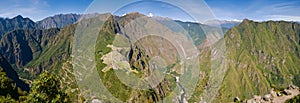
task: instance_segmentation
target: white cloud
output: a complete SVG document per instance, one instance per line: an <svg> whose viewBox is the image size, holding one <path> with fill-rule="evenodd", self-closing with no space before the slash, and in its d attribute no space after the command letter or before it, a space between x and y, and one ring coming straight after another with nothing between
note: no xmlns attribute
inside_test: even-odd
<svg viewBox="0 0 300 103"><path fill-rule="evenodd" d="M238 22L242 22L243 20L238 19L234 19L229 21Z"/></svg>
<svg viewBox="0 0 300 103"><path fill-rule="evenodd" d="M298 5L297 7L297 2L285 2L283 3L279 3L273 4L266 6L260 8L256 10L256 13L263 14L282 14L280 15L285 14L297 13L298 10L300 10L300 8Z"/></svg>
<svg viewBox="0 0 300 103"><path fill-rule="evenodd" d="M153 17L154 16L153 13L149 13L148 15L149 17Z"/></svg>
<svg viewBox="0 0 300 103"><path fill-rule="evenodd" d="M278 20L291 21L300 21L300 16L296 16L284 15L268 15L264 17L268 20L273 20L280 21Z"/></svg>

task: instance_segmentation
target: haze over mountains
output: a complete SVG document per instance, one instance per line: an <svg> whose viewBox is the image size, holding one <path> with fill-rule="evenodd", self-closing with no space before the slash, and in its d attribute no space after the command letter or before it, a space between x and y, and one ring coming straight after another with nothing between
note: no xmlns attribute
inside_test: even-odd
<svg viewBox="0 0 300 103"><path fill-rule="evenodd" d="M204 24L212 26L219 26L224 28L228 28L228 29L233 27L236 26L242 22L239 20L234 20L230 21L226 20L210 20L204 23Z"/></svg>
<svg viewBox="0 0 300 103"><path fill-rule="evenodd" d="M80 19L81 15L75 14L58 14L60 15L51 16L53 17L48 17L40 21L37 21L37 23L39 26L40 27L44 29L57 28L61 28L68 25L72 24L76 22Z"/></svg>
<svg viewBox="0 0 300 103"><path fill-rule="evenodd" d="M239 97L243 99L251 98L255 95L264 95L272 88L278 89L287 87L290 84L300 85L299 77L300 73L300 24L293 22L278 21L256 22L246 19L241 22L229 21L213 21L203 24L190 22L174 21L187 30L194 43L201 52L202 59L200 60L202 69L198 85L194 93L188 102L195 102L200 101L203 91L207 88L210 72L209 68L211 64L212 49L203 47L207 39L205 32L198 27L209 28L214 31L216 24L220 24L224 31L227 31L224 36L220 41L224 40L226 44L227 56L227 70L222 84L217 96L213 102L232 102L235 97ZM41 21L34 22L28 18L24 18L20 15L10 19L0 18L0 42L1 66L6 74L10 78L20 87L27 91L28 87L16 75L15 71L17 71L18 75L29 83L37 78L39 74L43 73L45 70L57 74L61 79L62 87L74 102L82 102L83 93L79 93L72 67L72 59L71 55L74 33L80 19L83 15L73 14L61 14L46 18ZM98 36L95 53L100 77L108 89L113 95L126 102L156 102L171 94L172 90L176 85L175 78L168 74L163 82L153 89L143 90L133 89L125 85L117 78L112 69L102 73L102 70L106 65L101 58L112 51L107 45L112 44L113 39L120 36L130 37L130 33L124 31L125 26L138 18L147 16L137 13L131 13L121 17L108 14L97 14L95 21L104 16L109 17ZM142 77L149 74L146 72L151 65L147 63L151 56L146 51L150 48L156 48L146 44L147 48L140 45L131 44L130 51L127 56L130 67L138 71L137 75ZM160 23L172 28L172 25L168 25L167 20L160 18L155 18ZM170 68L175 68L181 65L176 62L168 62L171 64ZM94 94L89 97L85 97L87 101L92 101ZM133 28L137 28L141 25L132 25ZM111 101L105 98L99 98L104 101ZM95 19L87 19L91 23ZM178 73L172 72L170 74L178 75ZM168 44L162 40L163 44ZM169 46L170 51L172 46Z"/></svg>

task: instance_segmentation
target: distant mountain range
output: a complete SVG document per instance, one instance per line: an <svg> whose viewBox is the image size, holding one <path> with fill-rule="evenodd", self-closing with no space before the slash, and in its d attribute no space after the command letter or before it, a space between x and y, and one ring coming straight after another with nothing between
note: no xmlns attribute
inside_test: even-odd
<svg viewBox="0 0 300 103"><path fill-rule="evenodd" d="M229 29L240 24L242 21L234 20L231 21L227 20L209 20L204 23L205 24L211 26L220 26L220 27Z"/></svg>
<svg viewBox="0 0 300 103"><path fill-rule="evenodd" d="M172 76L166 76L162 83L156 87L145 91L131 88L125 85L119 80L112 70L105 72L102 71L106 65L101 58L112 51L108 46L112 44L114 39L121 36L125 36L125 41L132 35L130 31L124 31L125 26L129 24L132 28L136 28L138 32L146 32L138 29L146 25L150 25L147 19L139 24L130 24L130 23L138 18L147 16L139 13L130 13L123 16L117 16L110 14L98 14L93 18L86 18L82 21L78 21L85 15L71 14L61 14L46 18L40 21L34 22L28 18L24 18L20 15L10 19L0 18L0 54L1 66L10 78L17 82L18 86L22 87L25 91L29 89L24 82L20 80L16 73L21 77L28 80L35 80L39 74L46 70L55 73L61 77L63 87L68 94L75 100L82 100L79 93L72 67L71 55L73 39L76 27L83 22L93 22L108 17L99 33L95 49L97 66L99 70L99 75L105 85L113 95L126 102L156 102L169 95L176 85ZM220 41L225 41L227 53L227 71L222 85L214 102L233 102L234 97L239 97L242 99L252 98L253 95L265 94L272 88L279 89L283 88L290 84L294 84L300 86L299 82L300 68L299 64L300 60L300 24L293 22L278 21L256 22L246 19L241 22L235 21L227 21L217 20L209 21L203 24L190 22L173 21L186 30L196 46L202 53L201 57L206 57L200 60L201 64L201 74L201 78L193 96L187 101L192 102L200 101L204 90L207 88L210 71L212 51L206 46L208 41L204 31L198 28L199 26L217 34L220 33L215 26L221 25L224 34L219 34ZM136 74L142 77L146 75L150 65L148 60L152 56L147 54L150 48L154 48L148 44L159 45L152 42L145 42L149 47L145 47L135 44L130 44L129 48L130 52L124 52L131 68L139 72ZM169 29L177 29L169 22L170 19L157 17L153 18ZM174 64L168 68L180 67L180 64L176 62L170 62ZM156 26L159 30L165 30L160 26ZM170 56L170 54L161 52L165 56ZM100 98L106 101L111 101L106 98ZM95 96L91 94L88 100ZM171 49L171 45L164 48ZM167 42L162 41L162 44L167 44ZM151 51L155 53L159 51ZM175 75L179 75L172 71Z"/></svg>
<svg viewBox="0 0 300 103"><path fill-rule="evenodd" d="M7 19L0 18L0 38L6 33L14 30L21 29L27 30L30 29L35 29L37 28L37 24L28 18L24 18L20 15L17 16L11 19L5 18Z"/></svg>
<svg viewBox="0 0 300 103"><path fill-rule="evenodd" d="M24 18L19 15L11 19L0 19L3 23L0 27L3 28L0 32L0 47L0 53L4 54L4 57L12 64L17 68L22 68L31 61L38 58L41 54L47 47L52 39L54 39L60 31L64 29L64 27L75 23L79 20L82 15L74 14L60 14L52 17L48 17L40 21L34 22L28 18ZM174 21L183 26L183 28L188 29L189 27L190 33L196 44L200 44L204 40L205 36L203 30L199 29L199 26L206 27L206 25L190 22ZM154 18L162 23L166 20L172 20L160 17ZM134 17L129 18L136 18L138 15L130 14ZM115 16L116 20L121 17ZM145 16L141 14L137 14L140 16ZM98 13L94 15L99 15ZM39 72L39 70L34 72ZM87 14L90 15L92 14Z"/></svg>
<svg viewBox="0 0 300 103"><path fill-rule="evenodd" d="M60 15L51 16L53 17L48 17L40 21L35 22L38 24L39 28L40 27L43 29L57 28L61 28L68 25L73 24L78 21L81 16L82 15L76 14L58 14Z"/></svg>
<svg viewBox="0 0 300 103"><path fill-rule="evenodd" d="M51 17L48 17L40 21L35 22L28 18L24 18L20 15L10 19L8 18L0 18L0 24L1 22L0 29L0 37L6 33L10 31L21 29L25 30L34 29L44 29L57 28L61 28L68 25L73 24L78 21L81 16L82 15L76 14L58 14L60 15L55 15Z"/></svg>

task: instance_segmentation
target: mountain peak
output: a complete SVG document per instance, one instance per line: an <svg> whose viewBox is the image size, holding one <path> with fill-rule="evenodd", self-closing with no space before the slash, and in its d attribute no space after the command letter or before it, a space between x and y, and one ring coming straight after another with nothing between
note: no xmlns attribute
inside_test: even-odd
<svg viewBox="0 0 300 103"><path fill-rule="evenodd" d="M44 19L40 21L37 21L37 23L40 27L45 29L56 28L61 28L67 25L68 25L72 24L78 21L82 15L76 14L60 14L52 16L51 16Z"/></svg>
<svg viewBox="0 0 300 103"><path fill-rule="evenodd" d="M23 21L24 20L29 21L33 23L35 22L33 21L27 17L24 18L23 16L19 15L16 16L11 19L14 20L19 20Z"/></svg>
<svg viewBox="0 0 300 103"><path fill-rule="evenodd" d="M22 19L24 18L20 15L18 15L13 18L14 19Z"/></svg>
<svg viewBox="0 0 300 103"><path fill-rule="evenodd" d="M242 23L246 23L253 22L253 20L250 20L246 18L244 19L243 19Z"/></svg>

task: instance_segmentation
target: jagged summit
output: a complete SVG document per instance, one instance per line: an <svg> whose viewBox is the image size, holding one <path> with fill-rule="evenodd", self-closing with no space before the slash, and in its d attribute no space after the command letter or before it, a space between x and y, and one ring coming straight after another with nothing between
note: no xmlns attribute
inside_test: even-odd
<svg viewBox="0 0 300 103"><path fill-rule="evenodd" d="M17 20L17 21L22 21L22 22L30 22L30 23L34 23L34 21L27 17L24 17L22 15L18 15L12 18L12 19L10 19L10 20ZM8 20L9 20L9 19Z"/></svg>
<svg viewBox="0 0 300 103"><path fill-rule="evenodd" d="M14 30L21 29L29 30L30 29L35 29L37 28L37 24L35 24L35 22L28 18L24 18L20 15L17 16L13 18L10 18L0 19L0 37L1 39L4 34Z"/></svg>
<svg viewBox="0 0 300 103"><path fill-rule="evenodd" d="M13 18L14 19L15 18L19 19L20 18L24 18L20 15L18 15Z"/></svg>
<svg viewBox="0 0 300 103"><path fill-rule="evenodd" d="M254 21L246 18L242 20L242 23L247 23L254 22Z"/></svg>
<svg viewBox="0 0 300 103"><path fill-rule="evenodd" d="M37 22L37 24L38 24L40 28L46 29L53 28L61 28L67 25L73 24L74 23L78 21L81 16L82 15L76 14L59 14L57 15L53 15L55 16L48 17L42 20Z"/></svg>

